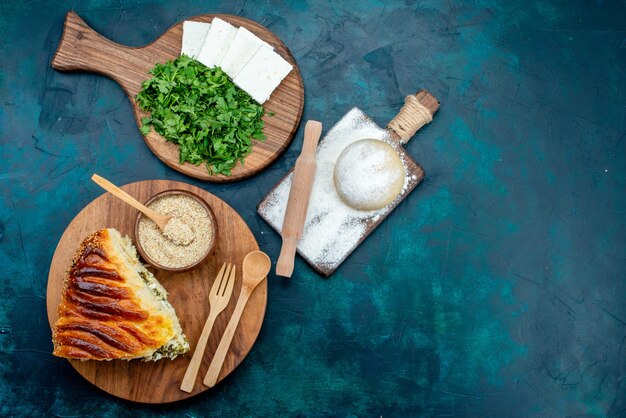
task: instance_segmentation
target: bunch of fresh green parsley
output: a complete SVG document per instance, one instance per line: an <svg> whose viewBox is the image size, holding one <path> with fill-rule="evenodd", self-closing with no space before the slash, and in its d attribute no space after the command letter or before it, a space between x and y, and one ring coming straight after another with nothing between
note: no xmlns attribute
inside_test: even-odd
<svg viewBox="0 0 626 418"><path fill-rule="evenodd" d="M210 174L230 175L233 167L250 153L254 140L265 141L263 117L264 113L263 106L254 101L249 94L237 87L220 67L209 68L187 56L183 55L173 61L169 61L164 64L157 64L150 71L152 77L142 83L142 88L135 98L141 110L150 112L150 116L142 118L141 134L148 135L151 126L168 141L178 144L180 148L179 163L189 162L196 165L205 163Z"/></svg>

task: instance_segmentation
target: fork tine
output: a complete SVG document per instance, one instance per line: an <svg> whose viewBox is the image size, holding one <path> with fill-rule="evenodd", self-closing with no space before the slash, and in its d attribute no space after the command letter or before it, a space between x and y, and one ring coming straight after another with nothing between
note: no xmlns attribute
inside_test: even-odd
<svg viewBox="0 0 626 418"><path fill-rule="evenodd" d="M233 289L236 276L236 268L234 264L226 286L222 295L223 296L227 296L229 299Z"/></svg>
<svg viewBox="0 0 626 418"><path fill-rule="evenodd" d="M215 290L215 294L219 296L221 293L223 288L226 286L230 271L233 265L229 264L228 264L226 268L226 270L224 274L221 278L220 280L219 287Z"/></svg>
<svg viewBox="0 0 626 418"><path fill-rule="evenodd" d="M226 267L226 263L224 263L218 273L215 279L211 289L211 293L217 293L221 284L221 282L224 276L224 272Z"/></svg>

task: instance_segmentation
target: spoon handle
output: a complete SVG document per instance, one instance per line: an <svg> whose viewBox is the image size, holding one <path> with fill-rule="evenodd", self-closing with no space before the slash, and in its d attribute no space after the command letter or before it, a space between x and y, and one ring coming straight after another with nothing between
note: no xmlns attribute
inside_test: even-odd
<svg viewBox="0 0 626 418"><path fill-rule="evenodd" d="M239 299L229 322L220 342L212 359L208 370L203 381L204 386L213 387L216 383L233 338L235 332L246 304L250 296L250 291L243 285Z"/></svg>
<svg viewBox="0 0 626 418"><path fill-rule="evenodd" d="M122 200L131 206L143 213L150 218L154 220L160 219L164 216L156 212L155 212L139 202L131 196L107 180L97 174L93 174L91 178L94 182L113 195L118 198Z"/></svg>

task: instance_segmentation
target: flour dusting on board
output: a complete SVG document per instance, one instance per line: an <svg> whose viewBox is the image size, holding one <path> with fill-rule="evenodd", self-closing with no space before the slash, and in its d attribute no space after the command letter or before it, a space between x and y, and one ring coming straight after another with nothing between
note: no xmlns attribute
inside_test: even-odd
<svg viewBox="0 0 626 418"><path fill-rule="evenodd" d="M334 167L338 157L347 146L356 141L366 138L381 140L393 145L388 131L379 127L357 108L353 108L348 114L331 129L320 143L317 152L317 168L303 234L298 246L298 251L312 262L330 269L335 269L358 243L365 233L368 222L375 222L391 210L404 193L410 180L408 175L405 179L404 188L396 200L384 208L373 211L360 211L352 208L344 203L337 193L333 180ZM281 231L292 181L293 173L291 173L267 196L260 212L269 224L277 230Z"/></svg>

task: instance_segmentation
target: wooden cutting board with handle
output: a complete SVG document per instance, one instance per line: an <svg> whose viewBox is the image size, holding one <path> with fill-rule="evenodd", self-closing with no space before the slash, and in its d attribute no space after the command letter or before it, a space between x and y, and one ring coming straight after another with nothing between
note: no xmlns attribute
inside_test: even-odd
<svg viewBox="0 0 626 418"><path fill-rule="evenodd" d="M188 20L210 23L214 17L218 17L237 27L244 27L275 48L275 51L292 65L293 69L263 105L266 111L264 133L268 138L263 142L258 142L253 146L252 153L246 157L243 167L240 163L233 168L230 176L218 175L210 175L203 164L197 166L189 163L179 164L179 146L167 141L160 135L153 131L144 137L144 141L155 155L168 166L191 177L214 182L225 182L243 179L258 173L267 167L284 151L291 141L299 124L303 109L304 97L303 81L294 58L282 41L268 29L257 23L239 16L216 14L206 14L189 18ZM111 41L93 30L75 12L69 12L66 17L63 34L57 50L51 62L52 68L62 71L80 71L93 72L107 76L117 82L123 89L131 102L137 125L141 127L141 118L147 115L141 111L135 101L135 96L139 92L142 82L151 76L147 73L156 64L176 59L180 54L182 42L182 22L178 23L170 28L159 38L147 46L136 48L124 46Z"/></svg>
<svg viewBox="0 0 626 418"><path fill-rule="evenodd" d="M398 152L404 165L406 177L405 186L400 195L388 206L372 213L362 212L351 212L342 219L336 216L345 204L341 201L333 187L315 187L312 193L304 231L297 249L298 253L318 272L324 276L330 276L339 266L422 180L425 172L405 151L403 146L419 128L430 121L439 108L439 101L425 89L412 96L407 96L405 104L398 114L388 125L386 129L381 128L359 109L354 108L329 130L324 138L320 141L317 154L318 163L315 184L332 183L332 171L329 179L321 177L328 174L328 170L320 170L322 155L327 165L329 156L335 158L330 162L333 166L341 149L334 151L333 142L338 141L348 144L360 139L373 138L387 142ZM280 234L293 174L293 169L278 183L258 205L257 210L261 217L267 222Z"/></svg>

